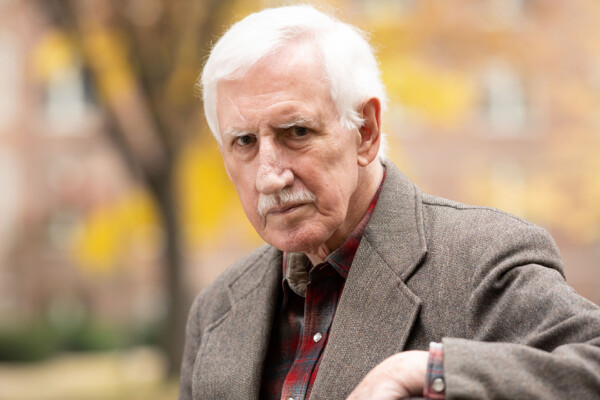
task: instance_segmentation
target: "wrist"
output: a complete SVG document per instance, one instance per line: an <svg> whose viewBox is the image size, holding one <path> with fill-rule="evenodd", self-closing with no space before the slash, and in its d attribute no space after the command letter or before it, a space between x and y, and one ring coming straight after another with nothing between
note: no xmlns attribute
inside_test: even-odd
<svg viewBox="0 0 600 400"><path fill-rule="evenodd" d="M446 387L444 375L443 362L443 346L441 343L431 342L429 349L429 355L425 383L425 389L423 394L427 399L436 400L446 400L445 391Z"/></svg>

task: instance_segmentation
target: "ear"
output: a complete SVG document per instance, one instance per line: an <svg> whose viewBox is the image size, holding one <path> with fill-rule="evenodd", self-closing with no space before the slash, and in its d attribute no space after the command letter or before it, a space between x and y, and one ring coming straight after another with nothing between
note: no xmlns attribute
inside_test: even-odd
<svg viewBox="0 0 600 400"><path fill-rule="evenodd" d="M363 167L364 167L371 163L377 156L381 143L381 104L378 98L372 98L363 104L361 112L364 123L359 129L360 141L358 148L358 164Z"/></svg>

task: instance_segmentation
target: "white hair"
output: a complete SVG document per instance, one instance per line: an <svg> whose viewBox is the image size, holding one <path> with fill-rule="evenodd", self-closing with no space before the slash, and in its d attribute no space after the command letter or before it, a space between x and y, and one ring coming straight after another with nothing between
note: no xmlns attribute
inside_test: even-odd
<svg viewBox="0 0 600 400"><path fill-rule="evenodd" d="M215 44L204 67L201 78L205 114L209 127L220 145L221 140L217 117L217 85L219 81L239 79L256 63L291 42L304 39L314 42L324 66L331 95L339 115L341 125L347 129L355 129L361 126L363 121L357 109L370 98L378 98L383 111L386 104L386 96L376 58L364 32L329 15L323 13L308 5L298 5L266 9L250 15L233 25ZM379 154L383 158L383 136Z"/></svg>

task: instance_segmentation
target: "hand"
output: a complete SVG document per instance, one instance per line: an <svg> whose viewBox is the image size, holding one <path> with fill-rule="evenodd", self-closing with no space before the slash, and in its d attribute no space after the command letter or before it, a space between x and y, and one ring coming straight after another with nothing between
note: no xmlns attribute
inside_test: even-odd
<svg viewBox="0 0 600 400"><path fill-rule="evenodd" d="M428 359L429 355L428 351L406 351L391 356L375 367L367 374L346 400L392 400L403 399L415 395L422 395L424 389Z"/></svg>

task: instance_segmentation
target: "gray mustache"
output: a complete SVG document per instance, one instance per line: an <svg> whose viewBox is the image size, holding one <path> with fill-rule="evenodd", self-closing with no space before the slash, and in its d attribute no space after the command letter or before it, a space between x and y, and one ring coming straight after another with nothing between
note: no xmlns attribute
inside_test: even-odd
<svg viewBox="0 0 600 400"><path fill-rule="evenodd" d="M301 203L311 203L316 201L316 196L306 188L302 187L283 188L277 195L273 194L271 195L260 195L257 208L259 213L263 218L272 208L283 207L289 205Z"/></svg>

